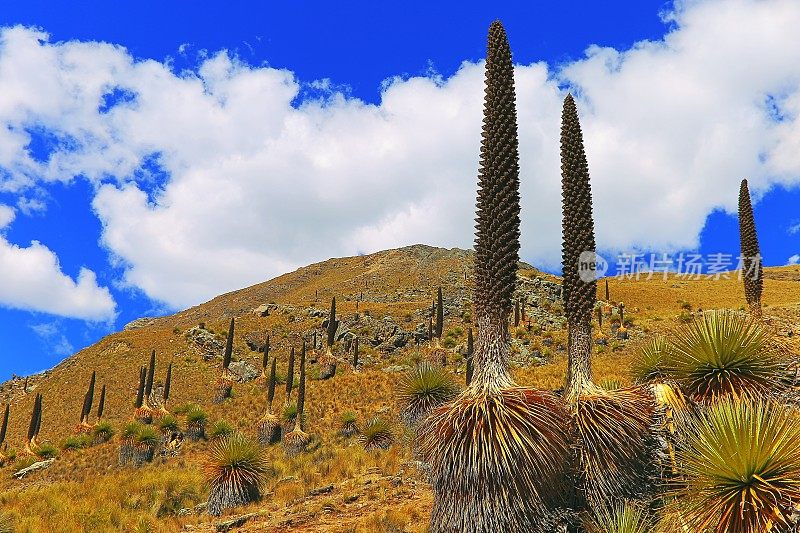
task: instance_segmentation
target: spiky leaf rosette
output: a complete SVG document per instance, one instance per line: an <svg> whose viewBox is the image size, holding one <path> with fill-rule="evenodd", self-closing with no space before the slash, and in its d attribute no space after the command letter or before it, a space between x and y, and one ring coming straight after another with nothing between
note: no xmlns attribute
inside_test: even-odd
<svg viewBox="0 0 800 533"><path fill-rule="evenodd" d="M432 409L456 397L459 391L457 386L447 372L428 363L424 362L405 374L401 379L398 389L398 398L401 405L401 416L408 425L415 425L428 415Z"/></svg>
<svg viewBox="0 0 800 533"><path fill-rule="evenodd" d="M646 344L644 346L634 358L631 367L631 373L635 382L640 383L648 383L663 380L666 376L664 368L665 362L671 349L671 345L666 337L662 335L657 335Z"/></svg>
<svg viewBox="0 0 800 533"><path fill-rule="evenodd" d="M208 418L206 412L197 406L193 406L190 410L186 412L187 430L186 432L191 441L197 441L205 438L205 429Z"/></svg>
<svg viewBox="0 0 800 533"><path fill-rule="evenodd" d="M358 427L356 413L350 411L343 413L339 434L344 437L350 437L359 433L360 431Z"/></svg>
<svg viewBox="0 0 800 533"><path fill-rule="evenodd" d="M513 63L505 30L499 21L494 21L489 28L487 49L484 112L476 212L474 312L479 323L484 320L504 325L511 311L511 303L516 281L519 253L520 219L518 146Z"/></svg>
<svg viewBox="0 0 800 533"><path fill-rule="evenodd" d="M94 427L92 431L92 435L94 438L94 444L100 444L108 441L115 435L115 431L111 423L106 421L99 421Z"/></svg>
<svg viewBox="0 0 800 533"><path fill-rule="evenodd" d="M681 482L675 486L673 507L690 531L753 533L768 531L788 531L800 494L800 420L796 409L766 400L739 400L727 398L701 412L693 421L678 444L677 456Z"/></svg>
<svg viewBox="0 0 800 533"><path fill-rule="evenodd" d="M453 401L434 410L419 429L419 448L424 460L431 465L431 479L435 496L431 525L431 532L553 531L548 519L556 509L566 505L568 470L572 452L569 433L569 415L560 400L552 393L526 388L516 387L493 391L469 388Z"/></svg>
<svg viewBox="0 0 800 533"><path fill-rule="evenodd" d="M595 244L591 191L588 168L577 110L574 100L570 93L564 100L562 115L561 141L562 203L562 264L563 278L562 287L565 312L569 327L568 362L565 397L573 403L583 391L591 391L592 314L596 300L596 276L592 265L594 260Z"/></svg>
<svg viewBox="0 0 800 533"><path fill-rule="evenodd" d="M649 467L655 458L656 444L654 418L655 404L651 397L639 388L628 388L582 396L576 403L573 416L579 463L579 488L584 500L595 509L606 507L622 498L633 499L644 497L652 487L650 481L654 474Z"/></svg>
<svg viewBox="0 0 800 533"><path fill-rule="evenodd" d="M646 507L640 503L632 501L623 501L612 506L595 511L590 518L584 522L585 533L652 533L654 519Z"/></svg>
<svg viewBox="0 0 800 533"><path fill-rule="evenodd" d="M364 425L359 438L364 447L367 451L379 449L387 450L394 441L394 435L391 426L385 421L379 418L372 418Z"/></svg>
<svg viewBox="0 0 800 533"><path fill-rule="evenodd" d="M678 383L687 395L696 401L707 403L726 395L755 395L767 392L779 385L779 379L786 368L781 355L771 348L768 333L759 322L741 313L725 310L708 311L674 333L672 340L673 347L664 366L668 377Z"/></svg>
<svg viewBox="0 0 800 533"><path fill-rule="evenodd" d="M441 287L439 287L437 293L436 317L435 334L436 338L441 338L443 331L444 316L443 307L443 296Z"/></svg>
<svg viewBox="0 0 800 533"><path fill-rule="evenodd" d="M747 180L743 179L740 186L739 199L739 217L740 247L742 259L742 276L746 300L753 315L757 318L761 318L761 297L763 281L763 271L760 250Z"/></svg>
<svg viewBox="0 0 800 533"><path fill-rule="evenodd" d="M261 496L260 490L262 482L268 470L268 462L261 447L241 434L235 433L213 445L204 463L204 471L210 490L207 511L214 516L218 516L226 509L248 504L259 500Z"/></svg>

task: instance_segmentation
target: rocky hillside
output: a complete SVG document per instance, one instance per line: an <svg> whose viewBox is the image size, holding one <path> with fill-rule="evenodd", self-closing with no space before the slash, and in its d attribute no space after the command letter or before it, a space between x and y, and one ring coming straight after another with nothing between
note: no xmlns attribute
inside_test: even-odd
<svg viewBox="0 0 800 533"><path fill-rule="evenodd" d="M253 513L240 521L242 531L424 531L431 494L414 456L410 433L399 422L395 388L404 371L426 356L430 310L439 285L444 292L446 367L456 381L463 383L466 330L470 323L471 252L419 245L362 256L330 260L304 267L266 282L220 296L208 302L167 317L138 319L44 373L0 384L0 402L11 404L8 444L21 451L36 393L43 394L41 440L61 448L76 429L89 376L96 370L98 386L107 385L106 418L118 430L132 418L140 366L146 365L152 350L157 351L156 392L163 384L168 363L174 364L170 411L191 402L207 410L211 424L224 420L238 430L252 435L266 404L259 351L268 333L280 373L285 377L289 347L318 339L311 353L307 397L308 430L315 438L313 449L299 458L287 459L278 445L268 449L271 468L262 502L236 512L225 520ZM62 450L51 467L16 481L9 476L20 463L0 469L0 507L12 510L25 531L217 531L229 527L201 512L207 494L200 466L211 442L186 443L177 456L157 457L154 462L138 469L117 466L117 440L86 449ZM726 280L694 279L610 280L611 301L625 304L628 330L624 338L616 337L605 323L606 338L598 343L594 366L597 379L627 383L630 356L648 336L677 326L698 310L719 307L740 308L744 299L736 276ZM559 280L521 263L517 296L524 305L521 326L513 329L513 371L518 382L555 390L564 382L565 340ZM800 331L800 268L767 269L764 292L765 310L779 335L794 338ZM396 443L387 451L365 452L356 438L344 439L338 433L343 413L353 411L361 424L375 416L391 422ZM212 402L230 318L237 318L232 369L238 377L232 398L219 405ZM339 322L335 352L340 362L334 378L322 380L317 364L330 302L335 295ZM360 371L352 371L349 348L357 336L360 348ZM275 402L281 407L285 400L280 389Z"/></svg>

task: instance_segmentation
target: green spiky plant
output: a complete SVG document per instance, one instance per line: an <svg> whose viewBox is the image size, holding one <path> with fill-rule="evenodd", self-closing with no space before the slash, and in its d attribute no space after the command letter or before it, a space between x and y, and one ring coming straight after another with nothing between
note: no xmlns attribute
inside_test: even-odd
<svg viewBox="0 0 800 533"><path fill-rule="evenodd" d="M235 433L213 444L204 464L204 471L210 490L207 507L208 514L218 516L226 509L233 508L260 500L261 496L261 487L264 477L268 471L268 462L260 446L239 433Z"/></svg>
<svg viewBox="0 0 800 533"><path fill-rule="evenodd" d="M342 416L341 421L341 425L339 431L340 435L346 438L352 437L360 432L357 421L357 416L355 412L351 411L346 411Z"/></svg>
<svg viewBox="0 0 800 533"><path fill-rule="evenodd" d="M133 460L135 446L137 437L142 427L143 427L141 423L135 421L125 425L122 429L119 439L120 443L118 465L124 466Z"/></svg>
<svg viewBox="0 0 800 533"><path fill-rule="evenodd" d="M300 366L300 370L297 405L297 413L294 428L283 436L283 444L287 455L291 456L295 456L305 451L310 441L310 436L303 430L305 398L306 390L306 346L304 341L301 349Z"/></svg>
<svg viewBox="0 0 800 533"><path fill-rule="evenodd" d="M592 319L597 298L596 259L591 187L581 128L576 105L572 95L568 94L563 103L561 136L562 206L562 262L563 276L562 289L568 328L568 358L564 397L572 412L572 421L575 428L578 471L578 478L572 504L578 511L587 507L595 509L603 508L621 498L636 498L652 488L649 473L655 454L655 403L651 396L638 388L607 391L593 383L591 362L593 346Z"/></svg>
<svg viewBox="0 0 800 533"><path fill-rule="evenodd" d="M234 433L234 427L228 422L224 420L218 420L213 424L208 432L208 437L213 440L227 437Z"/></svg>
<svg viewBox="0 0 800 533"><path fill-rule="evenodd" d="M686 395L697 402L710 403L723 396L730 395L737 397L747 395L760 395L781 387L780 378L785 369L785 363L779 353L771 348L769 334L758 320L736 312L725 310L705 311L701 316L675 332L672 339L672 348L664 366L668 377L678 383Z"/></svg>
<svg viewBox="0 0 800 533"><path fill-rule="evenodd" d="M762 316L761 296L763 281L763 269L758 239L747 180L743 179L740 186L739 197L739 217L740 247L742 259L741 272L746 300L752 316L759 320Z"/></svg>
<svg viewBox="0 0 800 533"><path fill-rule="evenodd" d="M229 369L232 358L235 324L235 319L231 318L223 357L222 370L222 374L216 385L216 389L214 399L214 403L221 403L231 397L234 380L234 375Z"/></svg>
<svg viewBox="0 0 800 533"><path fill-rule="evenodd" d="M180 431L179 420L173 415L169 414L164 416L159 419L157 424L159 429L163 436L168 436L173 433L176 433Z"/></svg>
<svg viewBox="0 0 800 533"><path fill-rule="evenodd" d="M671 345L667 337L661 335L657 335L641 348L641 349L634 357L631 367L631 374L635 382L643 384L661 381L667 377L665 370L665 363L671 350Z"/></svg>
<svg viewBox="0 0 800 533"><path fill-rule="evenodd" d="M197 406L193 406L185 413L187 424L187 436L193 441L198 441L206 437L205 432L208 416L204 410Z"/></svg>
<svg viewBox="0 0 800 533"><path fill-rule="evenodd" d="M654 529L654 520L648 509L639 502L631 501L625 501L615 504L609 508L603 508L594 512L590 518L584 520L584 528L587 533L652 533Z"/></svg>
<svg viewBox="0 0 800 533"><path fill-rule="evenodd" d="M767 531L789 531L800 495L800 421L797 410L768 400L739 400L729 397L710 406L695 418L679 442L677 451L680 479L672 491L671 509L689 531L752 533Z"/></svg>
<svg viewBox="0 0 800 533"><path fill-rule="evenodd" d="M385 450L389 448L394 443L394 435L391 426L386 422L379 418L371 418L364 426L359 436L359 438L364 447L364 449L368 451L380 449Z"/></svg>
<svg viewBox="0 0 800 533"><path fill-rule="evenodd" d="M158 432L151 426L145 425L140 427L134 441L131 461L134 466L140 466L153 460L156 449L161 441Z"/></svg>
<svg viewBox="0 0 800 533"><path fill-rule="evenodd" d="M455 398L459 392L458 387L446 371L423 361L417 366L406 373L401 379L398 389L398 397L401 408L401 417L406 424L414 426L427 416L433 409Z"/></svg>
<svg viewBox="0 0 800 533"><path fill-rule="evenodd" d="M319 359L320 379L329 379L335 376L337 365L337 360L332 351L333 346L336 340L336 333L338 328L339 322L336 318L336 299L332 297L331 307L327 323L327 345L325 354Z"/></svg>
<svg viewBox="0 0 800 533"><path fill-rule="evenodd" d="M261 444L273 444L279 442L281 437L281 426L279 418L273 413L273 403L275 394L276 380L276 369L277 359L273 358L268 382L267 403L267 408L263 417L259 420L258 427L258 439Z"/></svg>
<svg viewBox="0 0 800 533"><path fill-rule="evenodd" d="M113 426L110 422L106 421L98 421L95 425L92 430L92 435L94 438L94 444L100 444L105 443L113 438L115 431Z"/></svg>
<svg viewBox="0 0 800 533"><path fill-rule="evenodd" d="M474 373L471 383L458 397L433 411L418 432L419 451L430 466L434 498L430 527L432 533L457 531L469 533L507 531L551 531L551 510L560 505L567 483L566 465L570 454L567 413L553 394L515 386L508 369L510 346L508 323L516 283L519 254L519 169L513 64L505 30L498 20L489 27L486 66L486 82L477 205L474 271L473 319L478 328L474 358Z"/></svg>
<svg viewBox="0 0 800 533"><path fill-rule="evenodd" d="M93 370L90 380L84 399L79 424L77 428L78 433L89 433L92 427L89 423L89 418L91 413L93 402L95 385L96 383L96 372Z"/></svg>
<svg viewBox="0 0 800 533"><path fill-rule="evenodd" d="M9 460L2 447L5 442L7 432L10 413L10 404L6 404L2 421L0 424L0 467L4 466Z"/></svg>

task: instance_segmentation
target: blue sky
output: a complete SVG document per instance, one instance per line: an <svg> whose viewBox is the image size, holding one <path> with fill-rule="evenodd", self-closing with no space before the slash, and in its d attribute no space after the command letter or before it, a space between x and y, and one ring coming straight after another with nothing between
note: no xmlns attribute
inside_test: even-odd
<svg viewBox="0 0 800 533"><path fill-rule="evenodd" d="M486 28L497 17L505 23L516 62L523 179L523 258L551 271L559 269L558 120L564 91L574 91L582 115L593 182L599 246L608 258L623 250L738 254L735 203L740 178L750 177L765 262L774 266L797 260L800 253L800 127L800 54L793 38L800 11L796 1L695 1L687 2L603 2L403 3L331 3L189 2L16 2L0 11L0 227L0 272L7 281L0 291L0 380L44 369L140 316L169 313L317 260L421 242L466 248L471 242Z"/></svg>

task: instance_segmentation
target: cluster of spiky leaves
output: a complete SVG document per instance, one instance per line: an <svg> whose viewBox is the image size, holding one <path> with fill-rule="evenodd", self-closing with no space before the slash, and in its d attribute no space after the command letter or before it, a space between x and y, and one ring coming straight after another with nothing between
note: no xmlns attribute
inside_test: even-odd
<svg viewBox="0 0 800 533"><path fill-rule="evenodd" d="M111 423L106 421L100 421L93 427L92 432L94 439L95 444L103 443L108 441L115 435L115 431Z"/></svg>
<svg viewBox="0 0 800 533"><path fill-rule="evenodd" d="M226 438L227 437L234 433L234 427L228 422L224 420L218 420L212 424L208 432L208 437L213 440L214 439Z"/></svg>
<svg viewBox="0 0 800 533"><path fill-rule="evenodd" d="M197 406L193 406L185 413L187 424L186 434L193 442L205 438L205 430L208 418L208 416L204 410Z"/></svg>
<svg viewBox="0 0 800 533"><path fill-rule="evenodd" d="M593 276L589 279L582 277L579 262L582 253L589 252L594 253L596 248L592 212L592 199L588 168L576 105L572 96L568 95L564 101L562 116L561 143L562 197L563 216L562 225L563 237L562 244L563 292L565 313L570 324L581 324L590 323L596 299L596 280Z"/></svg>
<svg viewBox="0 0 800 533"><path fill-rule="evenodd" d="M573 421L577 439L579 466L579 486L582 498L593 508L602 508L622 498L632 499L647 496L655 476L651 469L655 456L654 414L655 404L649 395L637 387L608 392L604 391L582 396L574 406Z"/></svg>
<svg viewBox="0 0 800 533"><path fill-rule="evenodd" d="M710 406L695 418L678 444L678 464L680 476L673 490L672 509L690 531L753 533L768 531L789 531L791 518L800 499L800 420L797 410L766 400L738 400L727 398Z"/></svg>
<svg viewBox="0 0 800 533"><path fill-rule="evenodd" d="M431 480L435 494L431 527L433 532L456 531L484 532L511 531L552 531L548 518L567 505L565 496L568 492L569 468L572 453L569 431L569 415L559 398L548 392L519 387L490 392L469 388L453 401L434 410L420 429L420 451L425 461L431 465Z"/></svg>
<svg viewBox="0 0 800 533"><path fill-rule="evenodd" d="M158 420L158 427L162 433L167 433L178 432L180 429L178 420L175 416L171 415L165 415Z"/></svg>
<svg viewBox="0 0 800 533"><path fill-rule="evenodd" d="M458 387L447 371L423 361L417 366L406 373L401 379L398 389L398 396L401 406L401 416L407 424L413 425L419 422L436 407L455 398L459 391Z"/></svg>
<svg viewBox="0 0 800 533"><path fill-rule="evenodd" d="M360 431L358 427L356 413L351 411L347 411L342 415L341 426L339 432L340 435L344 437L350 437L359 433Z"/></svg>
<svg viewBox="0 0 800 533"><path fill-rule="evenodd" d="M120 444L119 451L119 465L122 466L134 461L135 450L138 436L140 433L143 426L140 422L135 421L127 424L122 428L119 439Z"/></svg>
<svg viewBox="0 0 800 533"><path fill-rule="evenodd" d="M679 384L686 394L696 401L709 402L726 395L737 396L764 393L776 387L778 381L776 377L784 370L784 363L779 353L771 349L767 332L761 324L741 313L726 310L706 311L692 322L675 332L672 342L672 348L664 366L667 376Z"/></svg>
<svg viewBox="0 0 800 533"><path fill-rule="evenodd" d="M746 300L755 316L760 317L761 313L761 297L763 281L763 268L761 260L760 250L747 180L743 179L740 186L739 199L739 219L740 245L742 260L742 275Z"/></svg>
<svg viewBox="0 0 800 533"><path fill-rule="evenodd" d="M260 446L239 433L220 440L212 446L204 464L204 471L210 490L207 509L210 515L218 516L226 509L243 505L259 500L261 496L260 489L264 477L268 470L268 462Z"/></svg>
<svg viewBox="0 0 800 533"><path fill-rule="evenodd" d="M379 449L387 450L394 441L394 435L391 426L384 420L376 417L367 421L360 434L359 438L364 447L367 451Z"/></svg>
<svg viewBox="0 0 800 533"><path fill-rule="evenodd" d="M601 508L593 512L591 517L583 522L586 533L652 533L654 525L654 519L648 509L640 503L633 501L622 501L606 508Z"/></svg>
<svg viewBox="0 0 800 533"><path fill-rule="evenodd" d="M475 285L473 302L475 317L490 317L494 321L505 321L511 311L511 302L516 283L520 236L519 165L513 62L505 30L499 21L494 21L489 29L486 63L486 77L483 124L476 210L475 261Z"/></svg>
<svg viewBox="0 0 800 533"><path fill-rule="evenodd" d="M637 353L631 365L631 374L634 380L638 383L648 383L661 380L666 377L665 366L665 362L668 358L671 347L669 340L664 335L656 335Z"/></svg>

